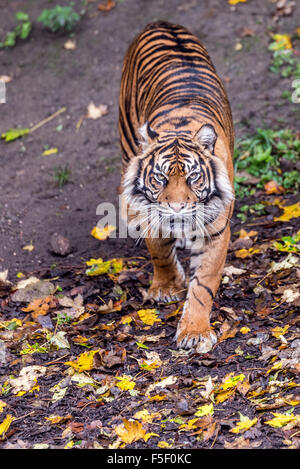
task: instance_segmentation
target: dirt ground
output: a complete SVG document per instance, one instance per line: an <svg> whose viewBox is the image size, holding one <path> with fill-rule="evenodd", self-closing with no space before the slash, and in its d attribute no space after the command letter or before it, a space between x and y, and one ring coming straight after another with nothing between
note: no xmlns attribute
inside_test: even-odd
<svg viewBox="0 0 300 469"><path fill-rule="evenodd" d="M97 10L98 1L74 1L76 11L85 13L73 35L53 34L44 30L36 19L43 9L55 6L51 0L1 0L0 38L15 26L15 11L26 11L34 23L31 37L10 50L0 50L0 74L13 77L7 85L7 104L0 104L0 134L12 127L31 127L64 107L66 111L24 138L10 143L0 140L0 272L8 269L10 282L17 283L17 272L51 280L68 300L73 312L84 308L87 317L74 322L55 323L61 298L50 296L46 315L26 310L29 301L13 300L12 291L0 291L1 323L0 358L0 415L2 400L15 420L0 441L0 446L6 448L30 448L40 444L50 448L78 447L95 448L122 447L120 425L146 406L155 421L139 417L151 437L127 444L126 448L300 448L299 429L294 427L274 428L266 424L276 411L295 412L300 401L295 382L299 367L298 309L280 299L278 289L285 287L294 293L299 274L294 266L267 274L271 260L282 261L282 253L269 251L273 240L298 229L294 218L290 225L272 220L282 212L277 204L270 206L263 217L247 221L246 230L258 230L249 246L258 246L258 254L246 259L236 258L235 252L240 242L237 233L243 225L236 215L241 205L238 200L232 223L232 241L227 264L243 271L239 277L229 275L216 297L212 320L220 341L212 352L203 356L178 351L173 341L181 305L173 304L160 308L157 321L149 326L142 322L136 311L154 306L143 303L141 289L149 285L151 270L144 244L136 246L133 240L111 239L101 242L89 234L98 221L96 206L105 201L117 204L121 162L117 127L119 85L123 56L134 36L149 22L161 19L184 25L203 40L227 89L232 108L237 138L248 135L263 127L275 129L289 128L299 132L299 106L281 98L282 91L291 90L291 82L270 72L270 31L291 34L299 27L300 3L296 4L292 16L284 16L276 23L272 18L277 7L273 0L249 0L234 7L221 0L171 0L117 0L114 8L106 13ZM108 259L122 257L128 269L118 275L90 277L85 274L85 260L101 257ZM41 366L44 374L38 377L38 387L19 395L6 385L12 375L16 377L25 366ZM93 371L84 375L93 380L81 387L69 370L81 353L91 349L96 351ZM216 403L215 413L189 424L208 392L213 381ZM72 252L63 258L50 251L50 238L55 232L71 240ZM84 119L78 131L77 126L91 101L108 106L108 113L97 120ZM142 369L140 365L145 356L144 342L161 357L162 363L158 368ZM70 181L60 188L54 184L54 169L66 165L71 169ZM254 427L238 435L233 431L240 414L258 420ZM69 342L69 347L41 348L58 330ZM228 385L232 396L221 399L223 380L231 374L241 380L240 384ZM133 394L118 386L118 378L133 375L136 383ZM66 390L65 398L54 400L54 385ZM284 197L289 205L296 203L297 195L288 190ZM76 49L67 51L63 45L70 37L76 40ZM150 389L164 377L170 378L168 385ZM266 195L258 191L251 199L252 204ZM58 148L58 153L44 156L44 149ZM113 305L112 311L101 311L102 304ZM34 346L38 347L33 354L23 350ZM10 324L18 318L23 325ZM34 250L22 249L32 243ZM245 28L255 33L245 36Z"/></svg>
<svg viewBox="0 0 300 469"><path fill-rule="evenodd" d="M232 107L237 137L253 132L259 127L296 127L296 105L284 102L280 97L283 90L292 88L289 79L278 81L278 77L269 71L270 57L268 46L270 41L269 30L291 32L298 26L300 7L298 3L292 17L282 17L277 25L271 20L276 5L271 1L252 0L246 5L229 6L218 0L184 2L175 0L171 2L136 0L117 1L116 7L107 13L97 11L97 5L92 2L87 4L86 11L74 35L77 42L76 50L66 50L63 46L68 37L45 31L36 19L44 8L51 8L53 2L45 0L33 1L4 0L1 7L0 38L15 25L15 12L25 10L33 21L33 31L28 41L20 42L12 50L0 50L0 75L10 75L13 79L7 86L7 103L0 105L0 133L12 127L30 127L65 106L67 111L26 138L8 144L0 141L1 168L0 191L0 270L9 269L9 276L13 277L17 271L26 272L62 261L48 250L51 233L57 232L71 240L73 251L63 262L74 264L91 257L136 254L136 246L129 240L110 240L103 246L89 234L97 222L96 206L103 201L117 203L121 161L117 129L119 84L123 57L128 46L136 34L148 23L157 19L164 19L184 25L203 40L227 89ZM85 120L77 133L76 125L91 101L108 106L108 114L97 120ZM66 165L71 169L71 181L60 189L54 186L53 169ZM254 31L256 36L240 38L241 30L246 27ZM58 153L47 156L42 155L45 146L58 148ZM32 242L35 250L28 252L22 248ZM82 10L84 2L75 2L78 13ZM242 42L243 50L234 50L237 42ZM63 130L56 131L60 124Z"/></svg>

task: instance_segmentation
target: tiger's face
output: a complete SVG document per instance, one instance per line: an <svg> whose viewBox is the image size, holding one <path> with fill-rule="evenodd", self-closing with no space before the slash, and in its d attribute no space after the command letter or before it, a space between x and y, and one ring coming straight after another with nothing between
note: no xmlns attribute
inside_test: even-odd
<svg viewBox="0 0 300 469"><path fill-rule="evenodd" d="M140 131L143 138L141 155L131 161L123 180L123 196L127 205L135 213L128 221L142 225L142 231L148 236L147 228L152 230L151 237L160 236L162 231L169 231L169 236L177 237L199 235L205 236L205 226L215 220L233 198L231 185L225 168L221 160L213 153L217 136L212 126L208 124L204 125L194 138L187 132L181 133L169 132L159 135L150 128L147 122Z"/></svg>

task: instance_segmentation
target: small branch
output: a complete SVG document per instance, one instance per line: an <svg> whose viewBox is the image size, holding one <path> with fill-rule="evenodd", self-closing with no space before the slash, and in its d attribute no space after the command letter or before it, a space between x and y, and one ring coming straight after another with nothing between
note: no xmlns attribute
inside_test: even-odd
<svg viewBox="0 0 300 469"><path fill-rule="evenodd" d="M66 107L63 107L50 116L44 119L38 123L30 129L30 133L32 133L33 132L39 128L52 120L62 113L66 111Z"/></svg>

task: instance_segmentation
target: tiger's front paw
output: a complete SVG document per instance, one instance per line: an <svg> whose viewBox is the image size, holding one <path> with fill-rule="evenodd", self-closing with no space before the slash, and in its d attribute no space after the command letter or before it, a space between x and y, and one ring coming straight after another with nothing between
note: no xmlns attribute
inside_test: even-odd
<svg viewBox="0 0 300 469"><path fill-rule="evenodd" d="M179 301L184 298L185 294L185 285L180 282L177 283L165 284L160 285L154 284L150 287L148 291L148 295L149 299L152 299L159 303L167 303L173 301Z"/></svg>
<svg viewBox="0 0 300 469"><path fill-rule="evenodd" d="M176 334L175 338L176 338L177 345L179 348L188 349L195 348L195 351L198 353L204 354L209 352L217 342L217 338L216 335L212 329L208 327L202 329L201 325L181 320L178 325Z"/></svg>

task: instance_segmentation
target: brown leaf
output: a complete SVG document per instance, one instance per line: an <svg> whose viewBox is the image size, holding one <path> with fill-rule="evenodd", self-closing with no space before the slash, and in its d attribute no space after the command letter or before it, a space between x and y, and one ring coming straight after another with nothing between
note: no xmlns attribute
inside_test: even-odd
<svg viewBox="0 0 300 469"><path fill-rule="evenodd" d="M229 322L228 320L225 320L222 325L220 329L220 335L218 338L218 342L221 342L229 338L231 338L235 337L235 336L239 330L239 325L240 321Z"/></svg>
<svg viewBox="0 0 300 469"><path fill-rule="evenodd" d="M115 6L115 1L113 0L106 0L105 2L98 5L98 10L99 10L103 12L108 12L114 8Z"/></svg>
<svg viewBox="0 0 300 469"><path fill-rule="evenodd" d="M245 27L241 29L240 33L240 37L252 37L256 35L255 31L247 27Z"/></svg>

